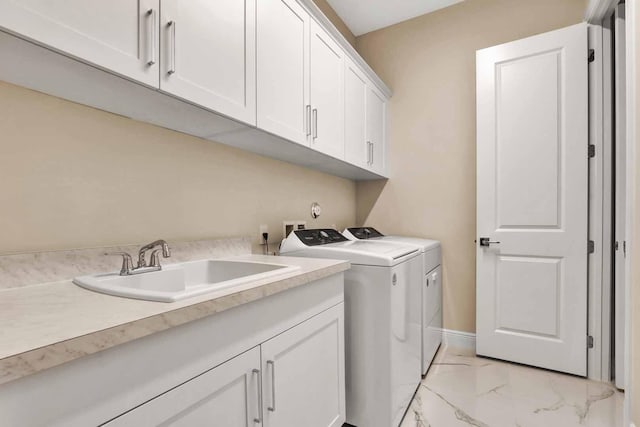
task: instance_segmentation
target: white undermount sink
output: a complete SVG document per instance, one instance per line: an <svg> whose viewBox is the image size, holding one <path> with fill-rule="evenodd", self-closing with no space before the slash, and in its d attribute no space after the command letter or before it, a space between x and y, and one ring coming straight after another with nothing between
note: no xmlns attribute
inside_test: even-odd
<svg viewBox="0 0 640 427"><path fill-rule="evenodd" d="M172 302L219 290L226 289L252 281L287 274L299 269L299 267L277 264L246 261L222 260L201 260L169 265L159 271L125 276L121 276L118 272L90 275L78 277L73 280L75 284L94 291L117 296L163 302Z"/></svg>

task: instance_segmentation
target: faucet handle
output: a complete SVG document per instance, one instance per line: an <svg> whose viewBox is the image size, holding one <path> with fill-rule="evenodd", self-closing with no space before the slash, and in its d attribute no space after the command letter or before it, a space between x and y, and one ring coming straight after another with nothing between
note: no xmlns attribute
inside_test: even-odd
<svg viewBox="0 0 640 427"><path fill-rule="evenodd" d="M133 268L133 262L132 258L130 254L126 252L121 252L107 252L103 255L108 256L122 256L122 265L120 273L121 277L122 276L130 275Z"/></svg>
<svg viewBox="0 0 640 427"><path fill-rule="evenodd" d="M166 251L162 249L157 249L152 251L150 259L150 267L156 267L161 268L160 261L160 257L159 253L162 252L163 256L166 258L170 256L170 252L169 251L168 256Z"/></svg>

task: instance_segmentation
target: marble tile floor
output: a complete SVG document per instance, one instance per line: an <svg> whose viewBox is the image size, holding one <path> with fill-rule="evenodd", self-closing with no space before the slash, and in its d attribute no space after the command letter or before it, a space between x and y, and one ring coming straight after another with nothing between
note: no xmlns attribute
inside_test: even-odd
<svg viewBox="0 0 640 427"><path fill-rule="evenodd" d="M472 352L451 348L441 348L425 379L421 384L400 427L580 427L623 427L622 417L624 394L608 384L591 381L582 378L475 356Z"/></svg>

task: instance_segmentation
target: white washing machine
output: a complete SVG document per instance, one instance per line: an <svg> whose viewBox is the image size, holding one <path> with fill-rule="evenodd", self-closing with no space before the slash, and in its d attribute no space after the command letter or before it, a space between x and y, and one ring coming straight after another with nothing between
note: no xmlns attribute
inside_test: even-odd
<svg viewBox="0 0 640 427"><path fill-rule="evenodd" d="M441 246L439 241L419 238L399 236L388 236L384 235L372 227L353 227L345 230L342 234L350 240L376 242L390 242L417 246L423 254L423 278L421 282L422 304L422 374L426 373L442 341L442 278L441 255Z"/></svg>
<svg viewBox="0 0 640 427"><path fill-rule="evenodd" d="M421 280L422 270L422 258L418 247L393 243L378 243L350 241L337 231L331 229L313 230L294 230L282 243L280 250L281 255L348 260L352 266L345 274L346 423L359 427L397 427L401 421L421 380L421 312L420 295L411 284Z"/></svg>

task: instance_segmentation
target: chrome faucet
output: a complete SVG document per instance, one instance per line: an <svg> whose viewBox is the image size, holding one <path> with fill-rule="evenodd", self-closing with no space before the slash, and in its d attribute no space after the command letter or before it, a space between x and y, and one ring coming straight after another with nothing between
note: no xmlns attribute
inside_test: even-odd
<svg viewBox="0 0 640 427"><path fill-rule="evenodd" d="M152 253L150 262L152 267L160 267L159 260L158 252L161 250L164 257L167 258L171 256L170 249L166 241L162 240L158 240L143 246L139 251L139 256L137 266L137 268L143 268L148 267L145 257L146 251L151 250L156 247L161 247L161 249L156 249Z"/></svg>
<svg viewBox="0 0 640 427"><path fill-rule="evenodd" d="M121 276L133 275L162 270L159 253L162 252L162 257L167 258L171 256L171 251L165 240L157 240L142 247L139 251L139 258L137 263L137 267L134 267L131 255L126 252L109 252L104 255L115 255L122 256L122 266L120 272ZM146 251L153 249L157 247L161 247L152 251L150 259L150 265L147 265L146 260Z"/></svg>

